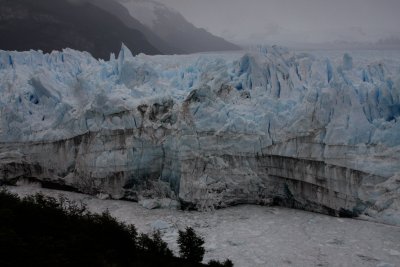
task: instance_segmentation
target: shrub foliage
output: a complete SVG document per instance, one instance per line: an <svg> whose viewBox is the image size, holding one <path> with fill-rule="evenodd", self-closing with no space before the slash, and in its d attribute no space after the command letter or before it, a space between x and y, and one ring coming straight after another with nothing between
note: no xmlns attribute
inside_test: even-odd
<svg viewBox="0 0 400 267"><path fill-rule="evenodd" d="M191 249L188 257L179 258L175 256L162 239L159 232L152 235L138 234L134 226L120 223L107 212L100 214L93 214L88 211L85 206L69 201L64 198L57 199L39 194L21 199L17 196L3 190L0 194L0 266L4 267L11 266L93 266L99 267L140 266L146 267L159 266L225 266L217 261L216 265L200 264L205 249L192 253ZM202 246L205 241L199 239L196 244Z"/></svg>
<svg viewBox="0 0 400 267"><path fill-rule="evenodd" d="M203 238L197 235L193 229L194 228L188 227L187 227L185 231L179 231L178 243L179 247L180 255L183 258L188 260L192 262L201 262L205 253L204 244L205 243Z"/></svg>

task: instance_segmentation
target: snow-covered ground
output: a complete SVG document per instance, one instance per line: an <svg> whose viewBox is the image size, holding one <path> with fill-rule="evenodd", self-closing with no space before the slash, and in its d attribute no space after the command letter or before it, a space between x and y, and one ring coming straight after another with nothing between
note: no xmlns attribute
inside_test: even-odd
<svg viewBox="0 0 400 267"><path fill-rule="evenodd" d="M190 225L206 239L206 260L231 258L237 267L278 266L375 266L383 267L400 266L400 227L392 226L359 220L338 218L296 210L277 207L268 207L244 205L204 213L162 209L148 210L133 202L110 200L101 200L88 195L44 189L30 186L8 187L9 191L23 196L39 192L56 197L61 194L71 199L85 203L91 212L101 212L108 210L114 216L124 222L134 224L140 232L150 232L155 229L161 229L163 237L176 252L177 248L176 242L178 230Z"/></svg>

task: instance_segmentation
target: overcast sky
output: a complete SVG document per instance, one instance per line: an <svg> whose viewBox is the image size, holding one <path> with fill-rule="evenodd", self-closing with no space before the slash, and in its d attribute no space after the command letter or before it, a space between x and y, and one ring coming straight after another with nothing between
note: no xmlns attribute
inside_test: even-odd
<svg viewBox="0 0 400 267"><path fill-rule="evenodd" d="M300 43L311 43L330 42L338 40L373 42L381 38L385 38L389 36L400 36L400 0L156 0L176 9L192 23L226 39L242 44L252 43L275 42L286 44L295 42Z"/></svg>

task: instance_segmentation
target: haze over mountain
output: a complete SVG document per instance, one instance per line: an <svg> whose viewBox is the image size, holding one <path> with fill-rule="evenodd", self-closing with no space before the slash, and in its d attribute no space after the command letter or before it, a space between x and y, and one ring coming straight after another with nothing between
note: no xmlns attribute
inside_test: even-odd
<svg viewBox="0 0 400 267"><path fill-rule="evenodd" d="M117 0L125 6L129 10L130 14L152 30L156 34L172 47L176 48L178 52L190 53L210 51L239 50L239 47L221 38L211 34L204 29L198 28L188 21L178 12L168 7L162 3L151 0Z"/></svg>
<svg viewBox="0 0 400 267"><path fill-rule="evenodd" d="M127 9L119 3L113 0L0 0L0 49L7 50L16 50L20 51L33 49L47 52L69 48L90 52L96 58L108 59L111 52L118 53L123 42L135 54L141 53L150 54L177 54L210 51L238 49L238 47L201 29L197 28L184 19L180 14L171 10L165 6L151 1L144 1L151 5L156 4L156 8L148 10L146 14L157 22L153 25L145 25L130 15ZM143 1L124 3L131 9L142 10ZM139 18L143 20L143 15Z"/></svg>
<svg viewBox="0 0 400 267"><path fill-rule="evenodd" d="M320 48L329 43L345 42L362 43L375 43L379 40L388 38L392 36L400 37L399 27L400 23L400 0L337 0L331 1L309 0L192 0L157 0L175 9L197 26L204 28L208 31L238 44L245 45L257 43L264 44L276 44L289 46L313 44L320 44Z"/></svg>
<svg viewBox="0 0 400 267"><path fill-rule="evenodd" d="M106 11L116 17L120 20L128 27L133 29L138 30L145 35L146 39L163 54L180 54L184 52L172 46L163 40L158 36L149 28L143 24L138 20L130 15L129 11L126 8L116 1L112 0L79 0L81 1L85 1L89 2L97 7L102 9Z"/></svg>

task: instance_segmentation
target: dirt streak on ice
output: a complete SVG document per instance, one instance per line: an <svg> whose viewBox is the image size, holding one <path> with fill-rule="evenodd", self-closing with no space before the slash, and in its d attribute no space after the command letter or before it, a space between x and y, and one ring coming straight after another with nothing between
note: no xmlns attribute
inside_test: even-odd
<svg viewBox="0 0 400 267"><path fill-rule="evenodd" d="M148 210L135 203L125 201L107 200L101 200L87 195L44 189L28 186L21 187L8 187L10 191L23 196L40 192L50 196L57 197L61 194L70 199L84 202L91 212L102 212L107 210L114 216L125 223L134 224L140 232L149 232L159 228L163 234L163 239L168 242L171 248L177 253L177 246L176 242L178 229L182 229L187 226L191 226L206 239L206 253L205 260L231 258L237 267L278 266L377 266L381 267L400 266L400 227L397 227L358 220L338 218L296 210L277 207L266 207L245 205L204 213L162 209Z"/></svg>

